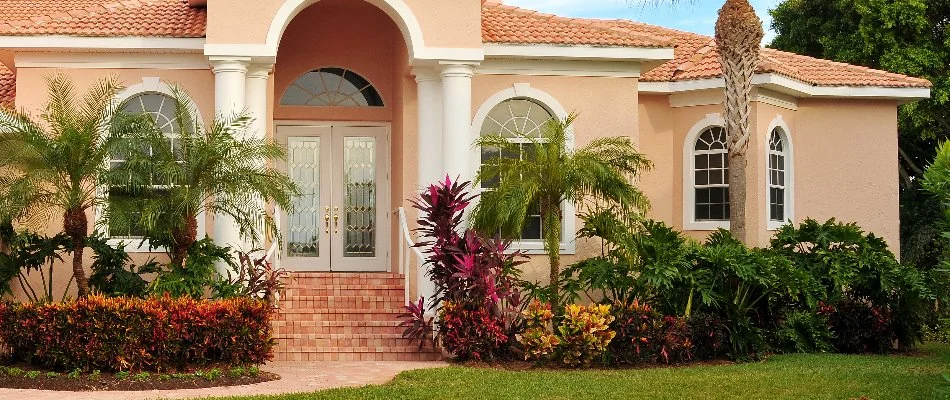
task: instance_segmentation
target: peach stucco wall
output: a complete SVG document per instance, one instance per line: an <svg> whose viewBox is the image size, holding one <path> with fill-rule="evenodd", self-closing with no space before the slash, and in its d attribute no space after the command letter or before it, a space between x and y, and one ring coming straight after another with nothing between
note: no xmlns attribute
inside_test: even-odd
<svg viewBox="0 0 950 400"><path fill-rule="evenodd" d="M403 3L410 9L422 32L426 47L481 48L480 17L480 0L378 0L380 4L393 3ZM246 1L224 0L208 0L208 28L207 33L208 43L217 44L265 44L272 22L283 4L315 3L320 0L262 0ZM363 0L348 0L354 2Z"/></svg>
<svg viewBox="0 0 950 400"><path fill-rule="evenodd" d="M512 88L515 83L527 83L533 89L542 91L553 97L568 113L575 112L580 115L574 125L575 147L579 148L600 137L615 136L626 136L639 146L642 134L638 126L638 110L637 78L629 78L492 75L475 75L473 87L473 114L474 116L487 100L498 92ZM547 258L542 255L533 255L529 264L522 266L525 279L532 281L548 281ZM562 255L562 265L567 265L580 259L600 254L600 243L596 241L579 241L576 243L577 255ZM472 158L476 160L480 157L477 151L473 150ZM577 227L581 227L581 222L577 220ZM474 121L476 125L481 121Z"/></svg>
<svg viewBox="0 0 950 400"><path fill-rule="evenodd" d="M788 127L793 153L793 211L795 223L809 217L822 221L835 217L842 222L855 222L867 230L885 238L896 253L899 245L899 215L897 165L897 104L893 101L830 99L823 100L799 99L797 111L760 102L754 102L751 123L753 132L749 147L747 210L748 225L753 232L752 243L758 246L766 246L774 233L767 228L766 162L765 158L769 129L776 117L780 117ZM645 94L640 96L640 133L642 149L658 167L644 178L642 186L653 202L651 217L665 221L680 230L684 225L684 173L684 147L687 133L708 114L724 112L721 104L703 105L671 108L668 96ZM697 239L704 239L710 232L685 230L687 234Z"/></svg>

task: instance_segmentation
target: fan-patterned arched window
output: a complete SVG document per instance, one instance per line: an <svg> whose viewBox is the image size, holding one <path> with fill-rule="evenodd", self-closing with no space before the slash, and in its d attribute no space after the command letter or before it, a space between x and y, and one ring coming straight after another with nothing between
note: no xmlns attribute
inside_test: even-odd
<svg viewBox="0 0 950 400"><path fill-rule="evenodd" d="M540 138L545 125L556 117L547 107L532 99L524 98L513 98L504 101L495 106L487 115L480 131L480 135L500 135L515 143L520 143L520 154L504 154L497 148L481 148L481 159L483 164L492 158L505 157L530 157L532 152L531 143L527 138ZM539 240L543 239L541 218L539 206L534 205L523 226L521 240ZM482 182L483 189L489 190L497 184L496 182Z"/></svg>
<svg viewBox="0 0 950 400"><path fill-rule="evenodd" d="M705 129L698 137L694 146L693 181L695 216L695 221L728 221L730 216L729 193L728 142L724 127L714 126Z"/></svg>
<svg viewBox="0 0 950 400"><path fill-rule="evenodd" d="M382 98L377 90L367 79L352 71L335 67L325 67L308 72L300 77L288 87L281 99L280 104L286 106L362 107L385 107Z"/></svg>
<svg viewBox="0 0 950 400"><path fill-rule="evenodd" d="M166 94L158 92L143 92L130 97L123 103L122 112L133 114L148 114L155 122L156 126L165 136L171 148L176 148L180 139L181 126L190 126L190 123L180 124L176 115L176 99ZM110 224L109 233L111 238L118 239L138 239L144 236L144 232L139 227L133 226L128 226L120 230ZM122 201L126 197L133 196L116 188L109 188L109 196L110 202ZM110 167L115 168L126 162L126 158L121 154L112 154L110 160ZM162 182L153 182L156 188L162 188ZM129 217L128 221L134 221L135 217Z"/></svg>
<svg viewBox="0 0 950 400"><path fill-rule="evenodd" d="M788 154L788 145L785 139L785 131L781 128L777 127L771 131L769 140L768 161L768 188L769 210L769 221L772 223L785 223L790 214L789 189L790 184L789 180L790 160Z"/></svg>

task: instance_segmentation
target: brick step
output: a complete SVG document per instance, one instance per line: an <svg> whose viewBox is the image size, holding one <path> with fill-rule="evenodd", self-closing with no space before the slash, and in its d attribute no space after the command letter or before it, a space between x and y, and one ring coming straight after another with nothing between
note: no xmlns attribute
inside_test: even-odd
<svg viewBox="0 0 950 400"><path fill-rule="evenodd" d="M401 309L404 305L404 296L349 295L328 295L326 296L295 296L286 298L281 304L282 310L313 309L332 309L340 307L351 309L353 308L374 309Z"/></svg>
<svg viewBox="0 0 950 400"><path fill-rule="evenodd" d="M339 347L329 346L298 346L292 347L295 352L306 353L431 353L435 351L429 346L420 351L417 344L409 345L407 340L400 345L378 346L343 346ZM276 350L277 353L283 352L282 350L289 347L282 345L279 340Z"/></svg>
<svg viewBox="0 0 950 400"><path fill-rule="evenodd" d="M286 288L288 292L296 290L309 289L322 289L320 290L334 289L340 291L349 291L360 292L370 290L403 290L405 286L402 282L395 283L373 284L335 284L322 282L309 283L290 285Z"/></svg>
<svg viewBox="0 0 950 400"><path fill-rule="evenodd" d="M335 284L336 285L363 285L386 284L401 284L405 282L405 278L401 275L382 274L373 276L356 276L342 275L322 276L292 275L293 278L288 282L291 285Z"/></svg>
<svg viewBox="0 0 950 400"><path fill-rule="evenodd" d="M390 307L377 309L369 308L307 308L281 309L278 313L278 317L282 315L288 315L292 316L305 315L313 316L317 317L325 315L350 314L382 314L387 315L392 314L393 317L404 312L403 308ZM321 318L315 318L317 321ZM381 320L386 320L386 317Z"/></svg>
<svg viewBox="0 0 950 400"><path fill-rule="evenodd" d="M295 278L376 278L401 278L405 275L399 273L383 272L291 272L291 276Z"/></svg>
<svg viewBox="0 0 950 400"><path fill-rule="evenodd" d="M443 359L441 353L437 352L417 352L413 353L407 352L379 353L334 353L294 352L276 352L274 359L276 361L439 361Z"/></svg>
<svg viewBox="0 0 950 400"><path fill-rule="evenodd" d="M298 296L345 296L349 295L368 296L404 296L404 285L382 285L364 286L358 285L339 287L341 286L317 285L310 286L292 287L287 289L281 299L289 299Z"/></svg>
<svg viewBox="0 0 950 400"><path fill-rule="evenodd" d="M361 310L358 312L352 312L332 314L326 313L318 314L314 314L307 312L295 312L278 314L274 319L275 324L282 322L287 326L292 326L296 323L307 321L400 321L397 318L398 313L390 310L383 312L376 312Z"/></svg>
<svg viewBox="0 0 950 400"><path fill-rule="evenodd" d="M409 347L413 346L408 339L401 338L397 339L390 338L388 339L366 338L358 339L340 339L318 338L306 339L302 338L288 339L277 337L277 349L292 349L305 352L314 351L324 351L321 349L382 349L378 351L386 351L391 348Z"/></svg>
<svg viewBox="0 0 950 400"><path fill-rule="evenodd" d="M294 333L280 334L275 334L274 337L278 339L286 340L331 339L337 340L342 339L396 339L408 341L408 339L402 337L402 333L383 333L361 332L352 334L336 333L314 333L292 332Z"/></svg>

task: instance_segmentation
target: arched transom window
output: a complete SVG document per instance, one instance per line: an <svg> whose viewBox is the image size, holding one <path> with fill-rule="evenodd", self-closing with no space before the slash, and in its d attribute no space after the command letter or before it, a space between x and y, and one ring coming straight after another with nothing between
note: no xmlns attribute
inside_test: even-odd
<svg viewBox="0 0 950 400"><path fill-rule="evenodd" d="M341 68L327 67L311 71L303 75L288 87L281 99L280 104L286 106L316 106L339 107L384 107L382 98L377 90L367 79L352 71Z"/></svg>
<svg viewBox="0 0 950 400"><path fill-rule="evenodd" d="M769 209L769 221L775 223L783 223L788 219L789 213L789 204L788 200L790 183L788 177L789 168L788 145L785 138L785 134L782 128L775 128L770 133L768 157L768 187Z"/></svg>
<svg viewBox="0 0 950 400"><path fill-rule="evenodd" d="M533 99L525 98L513 98L504 101L495 106L487 115L479 133L483 136L488 135L499 135L507 138L512 142L521 144L519 154L503 154L498 148L481 148L481 160L483 164L491 159L501 157L519 158L531 157L533 144L527 138L539 138L546 124L556 117L548 108ZM541 241L543 237L540 209L539 205L533 205L522 230L521 240L530 241ZM482 182L482 189L488 190L497 185L497 182Z"/></svg>
<svg viewBox="0 0 950 400"><path fill-rule="evenodd" d="M728 221L730 216L729 193L728 142L726 133L723 127L716 126L707 128L700 133L693 148L693 181L695 216L695 221Z"/></svg>

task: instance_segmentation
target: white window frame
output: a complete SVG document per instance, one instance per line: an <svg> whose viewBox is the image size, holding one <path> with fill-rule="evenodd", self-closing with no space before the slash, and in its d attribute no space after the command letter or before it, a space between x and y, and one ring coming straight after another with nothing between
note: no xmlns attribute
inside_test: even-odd
<svg viewBox="0 0 950 400"><path fill-rule="evenodd" d="M483 125L490 111L500 104L510 99L525 98L536 102L548 108L557 119L566 119L569 115L563 106L551 95L538 89L531 87L529 83L516 83L511 87L500 91L489 97L479 108L474 117L472 125L470 143L480 138ZM564 217L562 222L561 233L560 250L561 254L570 255L576 254L576 224L577 214L575 206L571 201L563 201L562 206ZM535 255L544 254L544 244L541 240L536 241L516 240L511 244L511 249L525 252L527 254ZM570 150L574 150L574 138L573 129L569 129L565 146ZM471 171L477 171L481 166L481 157L472 157Z"/></svg>
<svg viewBox="0 0 950 400"><path fill-rule="evenodd" d="M765 199L764 212L768 231L774 231L791 221L795 221L794 192L795 181L794 178L794 150L791 138L791 130L784 120L782 115L780 114L773 119L765 133L765 140L763 140L763 158L765 193L763 197ZM771 196L770 187L769 158L771 152L770 147L771 133L778 128L784 142L785 172L785 219L781 222L772 220L770 213Z"/></svg>
<svg viewBox="0 0 950 400"><path fill-rule="evenodd" d="M706 129L714 127L721 127L725 128L726 124L722 114L718 113L708 114L690 129L686 135L683 147L683 186L684 230L695 230L708 231L720 229L730 229L730 221L700 221L696 219L695 212L695 165L694 152L697 139Z"/></svg>
<svg viewBox="0 0 950 400"><path fill-rule="evenodd" d="M158 77L144 77L140 83L127 87L118 93L113 101L117 105L136 95L150 93L158 93L174 98L175 94L171 86L163 82ZM117 248L122 247L127 253L160 253L168 251L163 247L150 248L149 240L122 238L114 239L110 237L106 242L111 246ZM95 226L102 226L108 238L108 223L105 219L105 203L108 199L108 186L100 185L98 189L100 199L105 200L100 202L100 206L96 208L95 219ZM199 239L207 234L205 213L203 210L197 217L197 234ZM191 108L196 111L194 117L200 126L205 126L197 106L189 96L187 100Z"/></svg>

